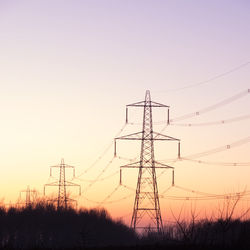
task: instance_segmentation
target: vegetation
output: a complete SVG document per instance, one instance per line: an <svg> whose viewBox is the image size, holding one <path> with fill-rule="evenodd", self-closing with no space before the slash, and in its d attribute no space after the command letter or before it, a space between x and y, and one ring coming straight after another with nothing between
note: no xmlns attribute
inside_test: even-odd
<svg viewBox="0 0 250 250"><path fill-rule="evenodd" d="M120 221L114 221L104 209L86 209L76 210L71 208L63 209L57 209L54 205L49 205L44 202L40 202L26 207L20 207L0 208L0 248L3 249L117 249L121 250L130 249L139 249L143 250L152 249L172 249L176 250L183 249L203 250L218 249L250 249L250 221L239 218L232 218L232 208L230 213L226 212L226 216L223 216L225 209L217 219L209 219L197 220L194 212L189 222L176 217L176 223L170 226L165 227L164 233L159 234L148 231L142 235L138 235Z"/></svg>
<svg viewBox="0 0 250 250"><path fill-rule="evenodd" d="M161 235L154 233L150 233L146 235L141 238L141 244L146 245L151 245L168 246L178 250L180 246L182 250L183 249L241 249L250 249L250 221L230 220L231 221L223 220L211 221L207 219L199 221L195 223L189 223L183 222L180 224L176 223L176 224L172 226L166 227L163 234Z"/></svg>
<svg viewBox="0 0 250 250"><path fill-rule="evenodd" d="M14 249L33 248L62 248L85 247L96 247L113 245L113 246L117 245L121 246L135 244L136 238L136 234L121 222L112 220L105 210L101 209L81 210L78 211L71 208L63 209L56 209L56 207L52 205L48 205L42 202L31 206L20 208L11 207L7 209L3 207L0 210L0 246L5 249L8 248Z"/></svg>

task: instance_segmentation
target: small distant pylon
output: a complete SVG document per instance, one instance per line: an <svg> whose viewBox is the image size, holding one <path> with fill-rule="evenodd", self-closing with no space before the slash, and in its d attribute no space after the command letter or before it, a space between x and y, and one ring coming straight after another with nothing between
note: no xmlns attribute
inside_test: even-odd
<svg viewBox="0 0 250 250"><path fill-rule="evenodd" d="M180 140L169 136L154 132L153 129L152 107L161 108L168 108L167 117L167 124L169 124L169 106L151 101L150 91L147 90L144 101L139 102L127 105L126 108L126 123L128 123L128 107L141 107L144 109L143 116L143 124L141 132L131 134L115 138L114 149L114 154L116 157L116 140L141 140L141 146L140 161L123 166L121 166L120 173L120 185L121 183L121 172L122 168L137 168L139 169L137 185L134 204L133 213L131 221L131 227L138 230L144 229L144 230L148 229L142 219L147 216L151 224L150 226L150 230L160 233L163 231L163 226L160 207L156 173L156 169L161 168L171 168L174 172L174 168L156 161L154 154L154 141L174 141L178 142L178 157L180 157ZM172 185L174 185L174 173L173 171L172 180Z"/></svg>
<svg viewBox="0 0 250 250"><path fill-rule="evenodd" d="M53 200L52 201L52 202L56 202L57 206L57 208L66 208L68 207L70 203L76 202L76 200L70 199L66 191L66 187L78 187L79 189L79 195L81 195L81 186L72 182L66 181L66 176L65 169L67 168L71 168L73 171L73 177L75 177L75 167L68 165L64 163L64 159L61 159L61 163L59 165L53 166L50 167L50 175L52 178L52 169L55 168L59 168L59 177L58 181L57 181L50 183L44 185L44 196L45 194L45 190L47 186L57 186L58 188L58 195L57 199Z"/></svg>
<svg viewBox="0 0 250 250"><path fill-rule="evenodd" d="M37 195L37 192L34 188L32 191L28 185L26 190L24 190L20 191L20 198L21 200L22 193L26 193L26 197L25 204L26 207L31 206L33 202L34 202ZM31 196L32 194L32 198Z"/></svg>

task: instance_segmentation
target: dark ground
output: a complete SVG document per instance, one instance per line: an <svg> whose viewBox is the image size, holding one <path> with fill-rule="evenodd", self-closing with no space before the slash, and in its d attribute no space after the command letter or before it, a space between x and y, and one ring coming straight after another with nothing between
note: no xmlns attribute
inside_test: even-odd
<svg viewBox="0 0 250 250"><path fill-rule="evenodd" d="M28 207L18 208L0 208L0 248L5 250L16 249L30 250L34 249L39 250L45 249L50 250L60 249L75 250L106 250L110 249L129 250L151 250L155 249L162 250L221 250L227 249L250 250L250 221L233 220L229 219L225 220L221 219L213 221L205 220L194 223L179 223L173 226L165 228L164 234L149 233L139 237L135 232L120 221L114 221L104 209L94 210L75 210L70 208L66 209L57 209L53 206L42 203Z"/></svg>
<svg viewBox="0 0 250 250"><path fill-rule="evenodd" d="M215 247L195 246L184 246L186 245L172 246L171 245L165 246L154 245L150 246L133 246L129 247L115 246L100 247L82 248L29 248L26 250L156 250L154 249L161 250L249 250L249 247L240 246L228 247ZM3 249L7 250L11 250L14 248L0 248Z"/></svg>

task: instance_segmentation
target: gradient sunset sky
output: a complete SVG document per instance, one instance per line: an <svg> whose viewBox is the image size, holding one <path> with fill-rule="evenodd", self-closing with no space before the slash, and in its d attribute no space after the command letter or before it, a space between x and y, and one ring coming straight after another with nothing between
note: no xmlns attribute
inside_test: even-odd
<svg viewBox="0 0 250 250"><path fill-rule="evenodd" d="M5 198L4 203L16 202L20 191L29 186L36 189L42 194L44 184L53 180L49 176L49 166L58 164L63 157L66 163L75 166L77 175L83 173L102 154L125 123L125 105L131 103L143 100L147 89L151 91L152 100L169 105L171 118L198 111L237 94L250 88L250 2L245 0L178 1L146 0L105 0L59 1L55 0L23 1L0 0L0 121L0 197ZM250 166L240 166L236 167L199 164L188 161L175 162L175 177L176 185L209 193L220 194L245 190L250 190ZM162 133L181 139L182 156L190 155L226 145L249 136L250 118L233 123L198 127L168 126ZM250 94L229 104L200 116L181 121L183 123L200 123L217 121L250 114ZM82 185L83 195L78 200L80 206L92 207L98 205L87 200L102 201L119 183L119 172L110 178L95 184L85 191L89 183L78 180L73 181ZM198 159L205 161L228 162L250 162L250 142L243 145ZM104 205L115 218L131 212L134 199L134 191L121 187L110 199L110 201L132 195L121 202ZM79 177L90 181L97 177L113 157L113 145L91 170ZM129 158L139 157L140 145L132 142L118 142L118 156ZM162 160L176 157L176 144L161 143L156 147L158 160ZM137 170L124 170L123 183L131 187L136 188ZM164 218L168 216L170 207L177 209L182 202L170 201L161 199L161 207ZM111 175L119 170L119 166L129 162L116 158L100 178ZM159 189L160 193L171 185L171 172L167 172L159 178ZM158 122L166 119L166 113L157 110L153 117L156 124L153 129L160 132L164 125ZM130 122L142 122L142 110L131 110ZM128 124L122 132L122 135L141 130L141 126ZM169 190L169 195L178 196L189 196L185 191L179 191L174 188ZM224 76L205 83L206 81L238 67L238 69ZM204 201L200 209L209 209L209 203ZM56 193L57 189L49 189L48 193ZM73 197L78 193L72 190Z"/></svg>

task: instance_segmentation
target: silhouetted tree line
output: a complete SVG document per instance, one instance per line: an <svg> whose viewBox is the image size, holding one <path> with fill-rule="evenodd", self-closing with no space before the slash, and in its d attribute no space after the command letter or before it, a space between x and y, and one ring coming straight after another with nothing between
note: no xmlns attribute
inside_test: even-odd
<svg viewBox="0 0 250 250"><path fill-rule="evenodd" d="M39 202L27 207L20 207L0 208L0 249L7 249L92 249L96 248L109 249L146 249L172 249L176 250L181 249L204 249L250 249L250 221L246 220L234 219L230 216L225 218L212 219L208 219L196 221L194 215L188 223L177 219L175 224L164 227L164 233L158 234L150 231L150 227L143 235L138 235L120 221L113 221L105 209L84 209L76 210L72 208L63 209L57 209L54 205L49 205L44 202Z"/></svg>
<svg viewBox="0 0 250 250"><path fill-rule="evenodd" d="M204 219L193 223L193 221L187 223L183 221L179 222L171 226L165 227L163 234L154 233L154 232L148 233L142 236L140 240L140 244L145 245L149 245L168 246L174 249L219 249L225 249L250 250L250 221L248 220L242 221L238 219L217 219L216 221L212 221L208 219Z"/></svg>
<svg viewBox="0 0 250 250"><path fill-rule="evenodd" d="M55 248L94 247L116 245L122 246L135 244L136 238L136 234L120 221L113 221L104 209L92 209L88 210L84 209L78 211L71 208L63 209L58 209L54 206L43 203L40 203L26 207L18 208L12 207L7 209L3 207L0 208L0 247L4 249L47 248Z"/></svg>

